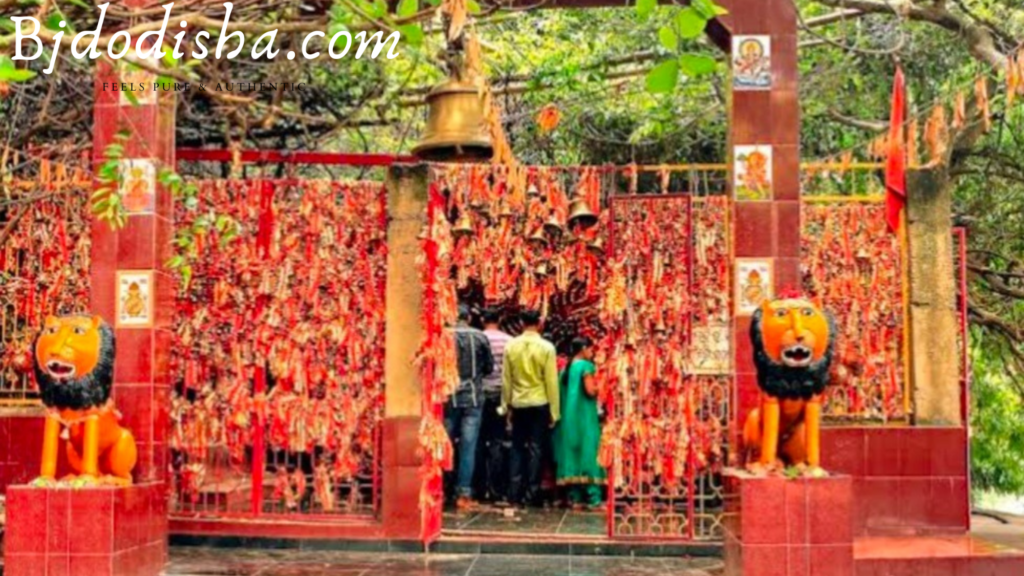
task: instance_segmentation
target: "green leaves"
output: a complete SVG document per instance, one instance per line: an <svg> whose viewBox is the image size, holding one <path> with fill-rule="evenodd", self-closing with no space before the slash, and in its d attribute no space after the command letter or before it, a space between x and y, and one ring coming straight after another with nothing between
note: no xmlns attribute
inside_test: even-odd
<svg viewBox="0 0 1024 576"><path fill-rule="evenodd" d="M642 19L646 19L653 11L657 4L657 0L637 0L636 8L638 16Z"/></svg>
<svg viewBox="0 0 1024 576"><path fill-rule="evenodd" d="M662 25L657 31L659 43L664 49L673 54L678 53L683 40L694 40L703 34L709 20L727 12L712 0L693 0L690 5L676 11L668 24ZM717 67L716 59L705 55L684 53L675 58L661 62L648 72L645 81L647 91L653 93L669 93L678 85L678 76L680 72L691 78L697 77L713 73ZM657 4L657 0L638 0L637 7L638 14L642 17L649 15Z"/></svg>
<svg viewBox="0 0 1024 576"><path fill-rule="evenodd" d="M0 82L24 82L30 80L38 74L32 70L22 69L17 69L11 59L5 55L0 55Z"/></svg>
<svg viewBox="0 0 1024 576"><path fill-rule="evenodd" d="M422 45L424 40L424 33L421 27L417 24L409 24L405 25L396 26L396 29L401 35L411 46L418 47Z"/></svg>
<svg viewBox="0 0 1024 576"><path fill-rule="evenodd" d="M680 9L675 18L675 23L677 31L680 37L686 39L694 39L698 37L703 33L708 19L703 16L694 8L692 6Z"/></svg>
<svg viewBox="0 0 1024 576"><path fill-rule="evenodd" d="M712 73L714 72L717 66L717 61L713 58L705 55L685 54L679 57L679 67L685 74L691 77L696 77Z"/></svg>
<svg viewBox="0 0 1024 576"><path fill-rule="evenodd" d="M648 91L654 93L664 93L671 92L677 86L679 71L679 62L675 59L671 59L660 63L649 71L645 79L645 84Z"/></svg>
<svg viewBox="0 0 1024 576"><path fill-rule="evenodd" d="M659 40L662 46L671 52L675 52L678 50L679 42L679 38L671 27L667 26L664 26L659 29L658 34Z"/></svg>
<svg viewBox="0 0 1024 576"><path fill-rule="evenodd" d="M418 0L401 0L398 5L396 12L396 15L400 18L407 18L415 14L418 10Z"/></svg>
<svg viewBox="0 0 1024 576"><path fill-rule="evenodd" d="M723 7L718 5L711 0L691 0L690 4L705 20L709 20L718 16L728 14L728 10Z"/></svg>

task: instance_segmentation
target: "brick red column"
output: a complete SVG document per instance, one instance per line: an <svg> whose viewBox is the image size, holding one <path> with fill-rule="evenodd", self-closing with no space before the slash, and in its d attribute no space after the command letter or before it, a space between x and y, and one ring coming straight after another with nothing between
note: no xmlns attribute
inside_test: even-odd
<svg viewBox="0 0 1024 576"><path fill-rule="evenodd" d="M730 164L735 171L734 152L738 147L757 146L760 151L770 146L772 191L766 199L753 201L736 199L732 232L734 256L738 263L754 264L769 263L772 278L764 283L768 297L785 289L800 287L800 194L799 161L800 110L798 101L797 22L795 8L791 0L726 0L721 2L731 12L723 21L735 37L750 35L766 36L770 39L771 83L767 89L746 89L735 86L735 72L730 107ZM749 342L750 315L741 313L737 305L734 325L735 337L734 356L737 379L737 415L741 424L746 413L757 404L758 391ZM733 287L745 280L736 276L740 266L734 266Z"/></svg>
<svg viewBox="0 0 1024 576"><path fill-rule="evenodd" d="M155 183L161 167L174 167L174 93L153 93L154 75L133 70L122 64L119 71L100 62L95 81L94 142L94 165L98 169L107 159L107 146L115 141L118 131L127 131L121 168L124 183L121 193L132 205L125 227L115 231L104 221L94 220L92 226L91 308L115 329L117 353L114 381L114 399L126 425L135 436L140 452L135 474L136 483L164 480L166 468L166 428L169 400L171 327L176 279L166 272L163 264L170 255L173 226L171 194ZM147 91L135 93L135 103L115 88L122 82L148 82ZM119 306L118 300L132 296L137 306ZM137 314L139 298L145 309ZM133 281L139 286L138 290L130 288Z"/></svg>

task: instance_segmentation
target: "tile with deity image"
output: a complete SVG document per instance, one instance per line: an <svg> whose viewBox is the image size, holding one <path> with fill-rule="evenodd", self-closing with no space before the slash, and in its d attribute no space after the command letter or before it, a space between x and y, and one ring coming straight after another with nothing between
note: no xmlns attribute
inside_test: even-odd
<svg viewBox="0 0 1024 576"><path fill-rule="evenodd" d="M144 59L134 47L117 65L119 80L129 90L120 90L120 105L129 106L155 104L157 100L157 93L154 89L154 84L157 80L157 75L151 71L138 65L140 61L151 66L158 65L158 60L154 58Z"/></svg>
<svg viewBox="0 0 1024 576"><path fill-rule="evenodd" d="M121 159L120 164L121 179L119 191L124 209L129 215L136 214L153 214L155 210L156 178L156 165L152 159Z"/></svg>
<svg viewBox="0 0 1024 576"><path fill-rule="evenodd" d="M770 201L773 197L773 181L772 166L773 160L772 147L768 145L739 145L734 147L733 168L733 182L734 200L739 201Z"/></svg>
<svg viewBox="0 0 1024 576"><path fill-rule="evenodd" d="M735 298L735 308L737 316L750 316L757 310L764 301L773 297L773 267L771 259L759 259L737 258L735 262L735 276L734 280Z"/></svg>
<svg viewBox="0 0 1024 576"><path fill-rule="evenodd" d="M117 275L117 295L116 328L147 328L152 326L153 322L154 290L154 282L153 271L141 270L137 271L127 270L118 270Z"/></svg>
<svg viewBox="0 0 1024 576"><path fill-rule="evenodd" d="M732 373L732 365L733 355L731 349L731 342L732 332L729 325L717 324L713 325L694 326L692 330L692 338L689 373L699 375L726 375Z"/></svg>
<svg viewBox="0 0 1024 576"><path fill-rule="evenodd" d="M771 64L771 37L766 35L738 35L732 37L732 59L733 89L738 91L749 90L770 90L772 85Z"/></svg>

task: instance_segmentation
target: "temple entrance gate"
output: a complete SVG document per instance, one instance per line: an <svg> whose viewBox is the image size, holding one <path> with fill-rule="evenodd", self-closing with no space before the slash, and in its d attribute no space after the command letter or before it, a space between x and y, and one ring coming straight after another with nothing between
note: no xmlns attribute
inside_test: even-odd
<svg viewBox="0 0 1024 576"><path fill-rule="evenodd" d="M720 536L722 486L718 475L727 459L733 383L730 346L731 320L728 236L728 204L726 196L670 195L618 196L611 201L613 249L610 256L608 290L614 297L606 305L610 328L605 348L609 355L600 378L608 393L609 418L605 425L602 458L610 470L609 509L609 536L684 539L708 539Z"/></svg>

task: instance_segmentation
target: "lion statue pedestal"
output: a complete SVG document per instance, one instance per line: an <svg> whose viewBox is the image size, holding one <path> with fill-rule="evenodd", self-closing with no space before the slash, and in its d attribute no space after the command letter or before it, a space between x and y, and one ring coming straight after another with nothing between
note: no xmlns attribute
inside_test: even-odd
<svg viewBox="0 0 1024 576"><path fill-rule="evenodd" d="M34 371L46 412L43 437L40 476L29 485L7 487L7 521L4 548L4 575L23 576L45 573L87 573L91 576L110 576L114 574L159 575L167 560L167 490L164 482L132 483L132 472L138 456L133 434L119 424L120 416L111 402L115 348L114 332L100 317L75 316L59 318L48 317L35 344ZM62 453L72 474L58 477L58 462Z"/></svg>

